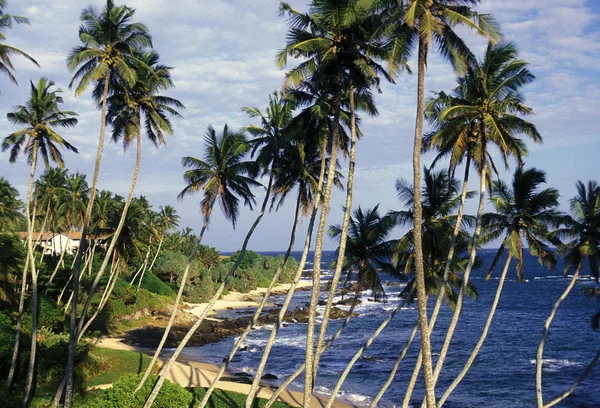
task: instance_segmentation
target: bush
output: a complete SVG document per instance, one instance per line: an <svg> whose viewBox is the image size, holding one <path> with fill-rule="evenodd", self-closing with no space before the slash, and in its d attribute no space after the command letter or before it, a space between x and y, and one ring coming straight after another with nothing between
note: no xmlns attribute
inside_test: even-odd
<svg viewBox="0 0 600 408"><path fill-rule="evenodd" d="M147 271L144 275L142 282L140 287L145 289L153 293L164 296L169 297L175 297L176 293L171 287L162 281L151 272Z"/></svg>
<svg viewBox="0 0 600 408"><path fill-rule="evenodd" d="M155 383L158 378L156 375L149 376L143 387L133 396L133 392L137 386L142 376L140 375L126 375L114 382L113 387L94 399L81 405L87 408L137 408L142 406L150 394ZM194 401L194 397L192 393L181 387L166 380L152 406L157 408L186 407L191 407Z"/></svg>
<svg viewBox="0 0 600 408"><path fill-rule="evenodd" d="M215 284L210 277L205 274L200 278L195 280L193 284L188 285L185 290L185 296L187 301L194 303L201 303L209 301L214 294L216 290Z"/></svg>

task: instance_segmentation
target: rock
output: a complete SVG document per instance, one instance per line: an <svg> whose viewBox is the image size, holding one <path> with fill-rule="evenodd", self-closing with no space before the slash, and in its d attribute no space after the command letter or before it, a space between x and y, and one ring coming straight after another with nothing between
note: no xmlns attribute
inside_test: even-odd
<svg viewBox="0 0 600 408"><path fill-rule="evenodd" d="M264 380L276 380L279 378L276 375L268 373L268 374L263 375L261 379Z"/></svg>
<svg viewBox="0 0 600 408"><path fill-rule="evenodd" d="M327 302L328 301L323 300L319 300L318 305L321 306L326 306Z"/></svg>
<svg viewBox="0 0 600 408"><path fill-rule="evenodd" d="M379 361L383 360L383 358L379 356L373 355L375 356L365 356L361 357L365 360L372 361Z"/></svg>
<svg viewBox="0 0 600 408"><path fill-rule="evenodd" d="M354 303L354 298L346 298L346 299L338 301L336 304L337 305L350 306ZM360 299L357 299L357 305L362 303Z"/></svg>
<svg viewBox="0 0 600 408"><path fill-rule="evenodd" d="M388 281L387 284L387 286L393 287L397 287L402 286L402 283L393 281Z"/></svg>
<svg viewBox="0 0 600 408"><path fill-rule="evenodd" d="M348 312L339 308L335 306L331 309L329 318L333 320L338 319L346 318L348 314ZM359 315L356 313L352 313L352 317L355 317Z"/></svg>

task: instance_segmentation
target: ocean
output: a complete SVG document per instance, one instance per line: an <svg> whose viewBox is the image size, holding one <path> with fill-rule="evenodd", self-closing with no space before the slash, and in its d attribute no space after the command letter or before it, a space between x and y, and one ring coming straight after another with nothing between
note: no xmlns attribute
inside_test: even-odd
<svg viewBox="0 0 600 408"><path fill-rule="evenodd" d="M568 284L571 277L563 277L561 265L553 272L540 265L535 258L527 254L524 261L525 283L517 280L514 261L507 277L502 296L487 338L473 366L444 406L449 407L535 407L535 358L544 323L553 305ZM559 308L550 330L544 353L543 389L546 402L567 390L583 372L600 346L600 333L591 330L590 317L600 309L600 301L580 293L581 288L595 283L586 275L579 279L569 296ZM398 355L403 348L417 320L416 304L408 304L401 310L355 365L342 388L341 397L358 405L367 405L385 382ZM354 309L360 316L351 319L348 326L333 346L322 357L315 389L320 394L330 394L346 364L399 302L398 295L403 286L386 285L387 303L368 301L369 293L362 293L362 303ZM480 293L477 301L467 298L437 388L438 398L462 368L481 332L495 293L502 263L489 282L484 277L496 250L484 250L482 254L483 267L472 272L471 281ZM307 325L298 323L282 327L270 356L265 372L277 376L280 383L303 363ZM257 366L272 325L254 329L243 344L247 348L239 352L230 366L231 371L252 374ZM382 407L400 406L418 354L418 337L402 362L394 381L378 405ZM567 408L600 407L600 364L571 396L556 406ZM186 348L184 356L219 364L227 354L237 338L229 338L215 344ZM451 314L450 308L444 305L431 339L434 362L439 352ZM327 268L335 255L332 250L323 253L323 282L331 278ZM416 407L420 406L424 391L420 378L412 398ZM310 291L295 294L292 308L309 301ZM332 335L341 324L340 320L330 322L328 330ZM299 388L304 384L300 376L293 384ZM273 298L275 304L282 303L283 296ZM264 252L261 254L276 256L282 252ZM391 277L384 276L383 281L394 281ZM428 305L432 308L435 301L433 296ZM298 260L301 253L291 253ZM312 269L312 263L307 263L306 269ZM324 306L317 310L322 313Z"/></svg>

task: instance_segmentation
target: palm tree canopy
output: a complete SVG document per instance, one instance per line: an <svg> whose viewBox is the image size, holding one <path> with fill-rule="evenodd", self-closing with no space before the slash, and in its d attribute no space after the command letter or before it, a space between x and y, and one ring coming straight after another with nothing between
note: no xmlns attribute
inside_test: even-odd
<svg viewBox="0 0 600 408"><path fill-rule="evenodd" d="M577 195L570 200L570 205L571 215L564 217L563 222L563 227L556 232L557 237L570 240L560 247L559 253L565 256L565 273L572 267L579 264L583 259L587 258L589 265L591 275L598 283L598 258L600 255L600 187L596 181L589 181L587 185L580 181L576 183Z"/></svg>
<svg viewBox="0 0 600 408"><path fill-rule="evenodd" d="M13 187L5 178L0 176L0 232L16 228L22 218L22 215L20 211L23 207L23 203L18 198L19 195L18 190Z"/></svg>
<svg viewBox="0 0 600 408"><path fill-rule="evenodd" d="M384 22L378 32L378 36L388 37L389 62L392 66L405 63L411 55L414 47L419 41L423 41L427 51L436 45L441 56L445 59L459 72L463 72L474 58L471 52L455 30L456 27L465 27L488 39L493 43L497 43L502 37L499 27L494 18L489 15L476 13L473 9L481 0L425 0L391 1L384 0L379 2L379 13L383 16Z"/></svg>
<svg viewBox="0 0 600 408"><path fill-rule="evenodd" d="M179 199L198 192L202 189L204 193L201 203L201 212L206 222L208 222L213 205L217 200L226 218L230 220L235 228L239 211L239 205L240 197L251 210L256 202L251 188L262 185L248 175L253 172L254 162L244 160L245 155L250 151L250 145L242 132L231 132L226 124L221 134L217 134L213 127L209 126L204 139L206 151L203 159L191 156L182 157L182 163L184 167L189 168L184 174L184 179L186 186L178 196Z"/></svg>
<svg viewBox="0 0 600 408"><path fill-rule="evenodd" d="M70 83L69 88L77 81L76 94L80 95L88 87L90 83L106 76L107 72L114 71L126 82L133 86L137 77L135 69L131 67L131 62L135 60L134 51L142 47L152 47L151 37L143 23L131 22L136 10L126 6L115 6L114 0L107 0L106 5L101 12L90 6L83 10L80 18L82 23L79 29L79 38L83 44L72 49L67 59L67 64L70 71L76 71Z"/></svg>
<svg viewBox="0 0 600 408"><path fill-rule="evenodd" d="M468 155L481 174L484 163L494 165L490 155L488 145L498 148L506 168L510 156L514 156L521 166L527 151L525 144L517 135L522 134L541 144L542 138L534 125L521 117L533 114L532 109L524 105L524 99L519 91L523 85L532 82L535 78L527 68L527 63L518 59L515 46L511 43L495 46L489 43L483 62L474 61L470 64L464 77L459 77L457 85L450 94L440 92L426 104L426 117L433 126L433 131L424 137L424 150L435 149L439 152L435 160L450 156L450 168L452 172Z"/></svg>
<svg viewBox="0 0 600 408"><path fill-rule="evenodd" d="M556 242L552 237L549 228L557 224L562 218L557 211L559 192L553 188L540 189L540 186L546 182L545 172L534 168L525 170L518 168L515 172L510 186L501 180L493 182L490 200L497 212L484 214L482 218L483 231L482 241L486 242L506 235L490 267L488 279L502 254L506 251L517 260L516 269L519 280L523 282L523 239L527 244L530 253L538 258L539 262L545 264L549 267L554 267L557 262L549 245L550 240Z"/></svg>
<svg viewBox="0 0 600 408"><path fill-rule="evenodd" d="M375 11L376 2L372 0L363 1L351 0L338 1L326 0L312 0L308 13L301 13L285 2L280 3L280 15L287 15L289 28L286 46L278 55L277 61L280 68L286 65L288 55L305 60L286 74L286 85L298 85L303 81L316 74L317 82L325 83L337 75L346 75L358 84L370 82L378 85L380 76L393 83L393 77L376 61L386 58L385 40L381 40L373 35L381 23Z"/></svg>
<svg viewBox="0 0 600 408"><path fill-rule="evenodd" d="M19 49L4 43L6 39L5 31L12 29L12 25L13 21L19 24L29 24L29 19L25 17L8 14L4 13L5 2L4 0L0 0L0 71L8 76L13 83L18 84L14 74L15 69L10 59L11 55L19 55L24 57L39 67L39 65L36 60L26 53Z"/></svg>
<svg viewBox="0 0 600 408"><path fill-rule="evenodd" d="M64 102L60 95L61 89L49 90L56 84L45 78L40 78L36 85L31 81L30 97L25 105L19 105L15 111L7 114L8 121L16 125L26 125L26 127L7 136L2 143L2 151L10 149L10 163L15 162L21 150L28 158L28 163L32 163L35 146L41 155L47 168L51 159L61 167L65 166L59 147L78 153L77 149L54 131L53 127L74 127L78 122L76 118L77 114L71 111L61 111L59 105Z"/></svg>
<svg viewBox="0 0 600 408"><path fill-rule="evenodd" d="M422 207L422 236L425 271L426 288L428 292L435 293L440 289L448 251L451 245L452 237L457 215L455 213L460 204L459 182L444 170L434 171L424 167L421 197ZM449 274L445 295L451 307L455 305L456 295L452 287L461 287L462 281L458 273L464 271L468 260L464 255L467 251L470 238L468 233L461 229L455 243L456 253L460 255L453 260ZM408 181L400 179L396 183L396 189L400 200L407 209L398 211L390 211L388 215L396 225L403 227L411 227L414 213L414 188ZM394 263L404 267L404 274L408 276L414 271L414 245L413 228L395 242L394 255ZM464 215L461 222L463 227L472 227L475 221L473 216ZM469 283L466 294L474 298L478 295L475 287ZM413 278L402 293L410 293L415 282ZM474 192L467 192L466 198L473 198Z"/></svg>
<svg viewBox="0 0 600 408"><path fill-rule="evenodd" d="M107 120L113 127L112 142L122 140L125 149L129 147L143 126L147 137L155 146L166 145L164 134L172 135L172 127L167 114L177 117L181 117L180 113L176 110L185 108L181 102L174 98L157 94L159 92L174 87L170 73L172 68L159 63L159 56L154 50L143 53L135 52L136 58L133 62L133 67L136 72L136 79L134 85L113 76L113 92L108 101L109 105ZM105 81L100 79L96 88L96 94L100 95ZM143 115L143 125L141 122Z"/></svg>
<svg viewBox="0 0 600 408"><path fill-rule="evenodd" d="M347 282L353 271L357 272L357 278L358 288L371 289L374 299L379 300L385 297L385 292L379 274L381 272L398 275L392 263L393 243L387 239L394 226L393 220L388 216L380 217L377 204L374 208L364 211L360 206L354 210L349 223L349 229L344 258L343 270L348 271ZM340 225L331 225L328 234L339 241L342 234L342 229Z"/></svg>

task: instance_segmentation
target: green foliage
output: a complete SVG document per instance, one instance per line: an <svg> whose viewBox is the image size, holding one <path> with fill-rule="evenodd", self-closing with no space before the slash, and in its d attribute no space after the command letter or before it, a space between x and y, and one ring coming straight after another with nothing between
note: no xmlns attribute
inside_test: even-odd
<svg viewBox="0 0 600 408"><path fill-rule="evenodd" d="M180 253L168 250L162 250L156 261L152 271L158 278L164 282L175 282L180 275L182 275L187 264L187 257Z"/></svg>
<svg viewBox="0 0 600 408"><path fill-rule="evenodd" d="M92 324L91 330L106 333L113 329L127 317L145 309L150 310L158 310L172 302L172 298L159 295L142 288L136 293L136 288L131 286L128 282L118 279L112 292L104 308L96 320ZM93 313L94 306L98 305L102 296L102 292L100 289L94 296L90 313Z"/></svg>
<svg viewBox="0 0 600 408"><path fill-rule="evenodd" d="M133 392L141 379L141 375L126 375L114 382L113 387L94 399L82 405L82 407L89 408L137 408L142 406L148 397L158 377L154 375L149 377L142 388L133 396ZM194 400L194 395L185 389L166 380L152 406L158 408L185 407L191 407Z"/></svg>
<svg viewBox="0 0 600 408"><path fill-rule="evenodd" d="M2 378L6 378L10 366L15 338L15 331L10 317L3 312L0 312L0 375Z"/></svg>
<svg viewBox="0 0 600 408"><path fill-rule="evenodd" d="M86 359L81 363L81 370L86 381L86 387L112 383L121 376L128 374L139 374L144 372L151 360L149 356L143 353L121 350L115 350L97 347L93 347L89 352Z"/></svg>
<svg viewBox="0 0 600 408"><path fill-rule="evenodd" d="M241 408L245 406L246 395L244 394L218 389L215 389L211 395L207 407L212 408ZM197 401L201 401L206 392L206 389L199 387L194 387L192 391ZM252 405L253 408L262 408L268 400L260 398L262 399L256 399ZM275 408L287 408L292 406L285 403L277 401L271 406Z"/></svg>
<svg viewBox="0 0 600 408"><path fill-rule="evenodd" d="M18 281L17 277L22 267L25 257L25 250L20 239L15 235L11 233L0 233L0 305L5 304L13 306L16 305L16 297Z"/></svg>
<svg viewBox="0 0 600 408"><path fill-rule="evenodd" d="M168 297L173 297L173 298L177 295L170 286L166 284L157 277L151 272L147 271L144 275L142 282L140 287L149 291L149 292Z"/></svg>
<svg viewBox="0 0 600 408"><path fill-rule="evenodd" d="M216 290L215 284L209 276L203 275L200 279L195 280L194 284L187 286L185 292L185 297L188 302L197 303L207 302L214 294Z"/></svg>
<svg viewBox="0 0 600 408"><path fill-rule="evenodd" d="M255 252L247 250L244 254L244 256L237 269L247 269L251 267L261 256ZM232 265L236 262L240 254L240 251L237 252L230 256L227 260Z"/></svg>

